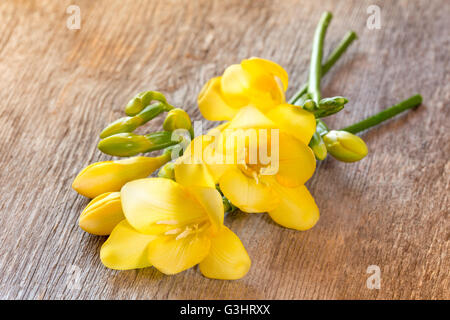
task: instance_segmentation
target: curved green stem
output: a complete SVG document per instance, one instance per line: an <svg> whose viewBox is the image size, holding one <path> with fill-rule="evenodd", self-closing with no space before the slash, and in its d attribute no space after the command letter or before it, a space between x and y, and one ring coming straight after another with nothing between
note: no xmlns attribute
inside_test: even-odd
<svg viewBox="0 0 450 320"><path fill-rule="evenodd" d="M325 12L322 16L316 29L314 36L310 67L308 87L308 91L311 95L313 100L318 104L321 98L320 89L320 85L322 65L323 47L324 40L326 32L328 25L332 18L332 14L329 12Z"/></svg>
<svg viewBox="0 0 450 320"><path fill-rule="evenodd" d="M376 114L372 116L354 124L349 126L342 129L341 130L349 132L354 134L362 131L372 127L393 117L402 112L412 108L416 107L422 103L422 95L417 94L399 103Z"/></svg>
<svg viewBox="0 0 450 320"><path fill-rule="evenodd" d="M334 50L329 56L326 61L322 66L321 74L322 78L340 58L350 45L354 41L357 39L357 34L353 31L349 31ZM299 100L301 96L308 92L308 83L305 83L294 95L289 101L289 104L293 104Z"/></svg>

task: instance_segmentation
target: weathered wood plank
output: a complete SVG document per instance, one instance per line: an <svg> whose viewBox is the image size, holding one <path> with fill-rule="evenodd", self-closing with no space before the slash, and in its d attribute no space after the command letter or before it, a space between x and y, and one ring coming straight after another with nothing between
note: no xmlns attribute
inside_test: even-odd
<svg viewBox="0 0 450 320"><path fill-rule="evenodd" d="M450 133L448 101L450 93L448 53L449 5L444 1L192 1L98 1L78 0L82 19L81 30L66 29L66 9L73 1L9 1L0 3L0 147L0 298L59 299L275 298L288 299L341 298L382 299L386 298L429 299L449 298L449 213ZM88 201L71 190L70 184L77 172L91 162L109 159L96 150L97 134L110 121L121 115L124 104L135 93L145 89L155 89L165 92L172 103L187 109L194 119L202 119L196 108L196 96L206 79L221 73L225 66L250 56L269 58L283 65L290 74L290 95L306 78L312 37L316 22L323 10L332 10L335 16L326 40L326 50L330 50L348 29L354 29L360 37L323 82L324 96L343 94L351 99L347 110L329 119L330 126L338 128L368 116L417 92L424 96L424 106L362 135L369 145L370 155L358 164L345 164L329 159L322 163L308 185L320 208L322 216L317 226L305 233L279 228L266 215L237 213L227 217L226 222L242 239L252 259L252 269L243 280L228 282L205 279L196 269L168 277L151 268L137 271L119 272L106 269L100 263L98 253L104 239L88 235L77 227L77 217ZM382 280L380 291L366 289L366 270L369 265L380 265ZM381 7L381 30L366 29L367 7L374 3ZM79 276L80 286L70 284L74 273Z"/></svg>

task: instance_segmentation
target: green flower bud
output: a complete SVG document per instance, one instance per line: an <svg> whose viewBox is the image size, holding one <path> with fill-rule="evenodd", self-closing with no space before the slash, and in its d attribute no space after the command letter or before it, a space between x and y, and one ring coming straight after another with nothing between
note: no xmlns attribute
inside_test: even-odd
<svg viewBox="0 0 450 320"><path fill-rule="evenodd" d="M125 113L129 116L133 116L139 113L146 107L154 100L159 101L165 105L169 109L173 108L168 105L165 97L162 93L154 91L146 91L138 94L132 99L130 100L125 108Z"/></svg>
<svg viewBox="0 0 450 320"><path fill-rule="evenodd" d="M325 108L334 107L340 105L345 105L348 101L349 100L344 97L340 96L336 96L336 97L325 98L320 100L319 103L319 107Z"/></svg>
<svg viewBox="0 0 450 320"><path fill-rule="evenodd" d="M311 100L312 98L310 94L306 93L301 96L300 97L294 104L294 105L298 106L303 107L305 103L307 100Z"/></svg>
<svg viewBox="0 0 450 320"><path fill-rule="evenodd" d="M317 119L316 122L316 132L321 136L325 135L329 130L328 126L327 126L323 120L319 119Z"/></svg>
<svg viewBox="0 0 450 320"><path fill-rule="evenodd" d="M132 117L124 117L119 119L115 121L109 125L101 132L100 137L102 139L107 137L118 133L133 132L137 128L142 125L146 123L157 116L164 111L165 106L161 103L156 103L146 107L140 112L136 115Z"/></svg>
<svg viewBox="0 0 450 320"><path fill-rule="evenodd" d="M174 168L174 164L173 162L169 162L162 167L161 168L158 173L158 177L174 180L175 180Z"/></svg>
<svg viewBox="0 0 450 320"><path fill-rule="evenodd" d="M326 158L327 154L327 149L325 144L320 134L316 131L313 136L309 144L309 145L313 152L317 160L323 160Z"/></svg>
<svg viewBox="0 0 450 320"><path fill-rule="evenodd" d="M222 198L223 202L224 210L225 213L231 213L233 212L238 208L230 202L227 198L223 196Z"/></svg>
<svg viewBox="0 0 450 320"><path fill-rule="evenodd" d="M362 159L367 155L368 151L367 147L364 141L359 137L355 135L345 131L332 130L323 136L323 140L329 153L339 161L348 162L353 162L358 161Z"/></svg>
<svg viewBox="0 0 450 320"><path fill-rule="evenodd" d="M303 107L304 109L311 112L315 112L318 108L318 107L315 101L311 99L304 101Z"/></svg>
<svg viewBox="0 0 450 320"><path fill-rule="evenodd" d="M131 132L135 130L140 124L140 120L138 118L130 117L125 117L118 119L107 126L100 134L100 138L105 138L112 135L119 133Z"/></svg>
<svg viewBox="0 0 450 320"><path fill-rule="evenodd" d="M108 137L100 141L97 147L103 152L110 155L119 156L123 157L130 156L145 152L151 148L152 146L151 142L145 136L128 133L119 133Z"/></svg>
<svg viewBox="0 0 450 320"><path fill-rule="evenodd" d="M317 109L314 113L317 119L318 118L322 118L336 113L340 111L344 108L344 106L348 101L349 100L345 98L340 96L335 96L337 97L325 98L319 101L319 104Z"/></svg>
<svg viewBox="0 0 450 320"><path fill-rule="evenodd" d="M295 105L300 106L304 109L314 114L316 118L320 118L328 116L338 112L344 108L344 105L349 101L344 97L338 96L334 97L321 99L318 104L313 100L309 94L305 94L299 98L295 103Z"/></svg>
<svg viewBox="0 0 450 320"><path fill-rule="evenodd" d="M190 130L192 126L192 124L189 115L183 110L179 108L177 108L170 111L169 111L163 124L163 129L167 131L173 131L177 129L183 129Z"/></svg>
<svg viewBox="0 0 450 320"><path fill-rule="evenodd" d="M128 115L132 116L140 112L144 108L144 104L143 104L141 99L137 97L135 97L129 101L125 108L125 113Z"/></svg>
<svg viewBox="0 0 450 320"><path fill-rule="evenodd" d="M156 150L159 150L178 143L177 141L171 141L171 132L167 132L157 132L146 135L138 135L131 133L120 133L107 137L99 142L98 147L101 151L109 155L125 157Z"/></svg>

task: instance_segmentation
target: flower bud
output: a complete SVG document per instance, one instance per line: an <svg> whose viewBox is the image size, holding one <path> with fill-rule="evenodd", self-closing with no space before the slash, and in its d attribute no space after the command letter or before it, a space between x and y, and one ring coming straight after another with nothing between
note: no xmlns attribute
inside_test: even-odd
<svg viewBox="0 0 450 320"><path fill-rule="evenodd" d="M314 111L316 118L321 118L329 116L336 113L340 111L344 108L344 106L348 101L349 100L344 97L338 96L334 97L328 98L325 98L319 101L319 105L317 110Z"/></svg>
<svg viewBox="0 0 450 320"><path fill-rule="evenodd" d="M336 97L325 98L320 100L319 103L319 107L324 108L328 108L335 107L341 105L345 105L348 101L348 99L344 97L340 96L334 96Z"/></svg>
<svg viewBox="0 0 450 320"><path fill-rule="evenodd" d="M98 145L99 150L107 154L115 156L125 157L129 156L133 156L137 154L147 152L151 150L153 146L151 142L146 136L142 135L138 135L131 133L120 133L108 137L100 141Z"/></svg>
<svg viewBox="0 0 450 320"><path fill-rule="evenodd" d="M320 119L316 119L316 131L321 137L326 134L329 130L329 128L328 127L324 121Z"/></svg>
<svg viewBox="0 0 450 320"><path fill-rule="evenodd" d="M224 208L224 212L226 213L230 213L234 212L237 208L236 206L232 204L230 200L223 196L222 195L222 200Z"/></svg>
<svg viewBox="0 0 450 320"><path fill-rule="evenodd" d="M109 125L101 132L100 137L102 139L115 134L121 133L125 133L134 131L135 129L151 120L157 116L165 110L165 105L160 102L147 106L140 112L136 115L132 117L124 117L119 119L115 121Z"/></svg>
<svg viewBox="0 0 450 320"><path fill-rule="evenodd" d="M162 93L154 91L146 91L138 94L132 99L130 100L125 108L125 113L129 116L133 116L141 112L144 108L150 104L152 100L156 100L162 102L163 104L167 104L166 98L165 97Z"/></svg>
<svg viewBox="0 0 450 320"><path fill-rule="evenodd" d="M133 156L140 153L151 152L151 151L160 150L179 143L179 139L172 139L172 133L167 131L156 132L145 135L138 135L131 133L121 133L110 136L100 141L98 145L99 150L107 154L115 156L124 157Z"/></svg>
<svg viewBox="0 0 450 320"><path fill-rule="evenodd" d="M323 160L326 158L327 154L327 149L325 144L322 138L318 132L315 132L309 144L309 146L312 150L317 160Z"/></svg>
<svg viewBox="0 0 450 320"><path fill-rule="evenodd" d="M139 97L135 97L129 101L125 108L125 112L126 114L131 116L136 114L140 112L145 107L142 101Z"/></svg>
<svg viewBox="0 0 450 320"><path fill-rule="evenodd" d="M79 226L86 232L96 235L109 235L117 224L125 218L122 209L120 197L120 192L108 192L98 196L91 201L83 211L79 219Z"/></svg>
<svg viewBox="0 0 450 320"><path fill-rule="evenodd" d="M163 124L163 126L164 130L169 131L173 131L177 129L183 129L190 130L192 126L190 118L188 114L183 110L179 108L177 108L170 111L169 111Z"/></svg>
<svg viewBox="0 0 450 320"><path fill-rule="evenodd" d="M139 120L139 119L132 117L125 117L118 119L110 124L101 132L100 137L102 139L115 134L120 133L132 132L133 131L140 125Z"/></svg>
<svg viewBox="0 0 450 320"><path fill-rule="evenodd" d="M172 162L166 164L162 167L161 168L158 173L158 177L174 180L175 180L174 167L174 163Z"/></svg>
<svg viewBox="0 0 450 320"><path fill-rule="evenodd" d="M348 132L344 131L340 131L332 130L323 136L324 141L327 149L330 154L338 160L345 162L353 162L358 161L362 159L367 155L368 151L367 147L364 141L359 137Z"/></svg>
<svg viewBox="0 0 450 320"><path fill-rule="evenodd" d="M302 107L304 107L305 102L312 99L312 96L310 94L306 93L305 93L299 97L294 103L294 105Z"/></svg>
<svg viewBox="0 0 450 320"><path fill-rule="evenodd" d="M147 177L163 164L170 160L170 153L166 153L158 157L135 157L123 160L99 162L91 164L79 173L72 184L72 188L82 195L87 197L92 198L107 192L120 191L121 187L126 183L133 180Z"/></svg>
<svg viewBox="0 0 450 320"><path fill-rule="evenodd" d="M318 108L318 107L314 100L310 99L309 99L304 102L303 107L306 110L312 112L316 111Z"/></svg>

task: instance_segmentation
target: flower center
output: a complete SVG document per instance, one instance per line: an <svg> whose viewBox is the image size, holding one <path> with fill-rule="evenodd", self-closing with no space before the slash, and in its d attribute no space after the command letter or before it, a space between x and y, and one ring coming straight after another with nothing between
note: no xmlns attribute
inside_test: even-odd
<svg viewBox="0 0 450 320"><path fill-rule="evenodd" d="M167 230L164 234L164 235L169 236L174 236L176 241L177 240L183 239L191 235L195 235L201 232L205 231L205 230L209 225L209 221L205 220L205 221L194 223L188 224L183 226L179 226L179 225L172 229Z"/></svg>
<svg viewBox="0 0 450 320"><path fill-rule="evenodd" d="M252 164L240 164L242 165L238 165L239 169L247 176L254 179L258 184L259 181L259 176L261 167L260 165Z"/></svg>

